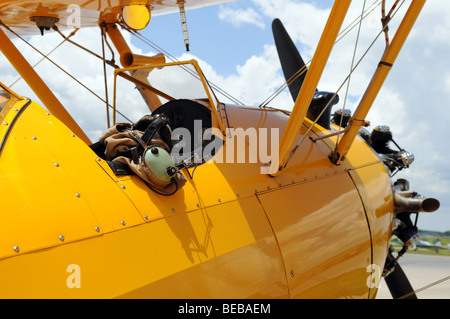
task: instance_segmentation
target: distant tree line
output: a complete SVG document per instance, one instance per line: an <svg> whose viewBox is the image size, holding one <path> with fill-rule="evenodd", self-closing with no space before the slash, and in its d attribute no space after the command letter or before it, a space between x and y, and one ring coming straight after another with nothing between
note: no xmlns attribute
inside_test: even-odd
<svg viewBox="0 0 450 319"><path fill-rule="evenodd" d="M441 236L449 236L450 238L450 230L442 232L429 230L419 230L419 232L427 233L431 233Z"/></svg>

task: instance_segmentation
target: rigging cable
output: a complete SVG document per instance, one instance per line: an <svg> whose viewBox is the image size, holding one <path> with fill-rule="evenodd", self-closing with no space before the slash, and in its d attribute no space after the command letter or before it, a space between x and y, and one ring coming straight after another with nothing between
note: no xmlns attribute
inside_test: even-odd
<svg viewBox="0 0 450 319"><path fill-rule="evenodd" d="M126 25L120 24L122 28L123 28L154 49L159 52L162 53L174 62L180 62L175 57L165 50L160 47L137 31L129 28ZM279 94L294 81L305 72L307 71L307 65L309 65L311 61L309 61L306 66L299 70L287 81L268 98L264 102L259 105L260 108L264 108ZM215 90L235 103L239 105L244 105L243 103L213 83L208 81ZM358 17L343 30L339 35L340 37L336 40L335 44L339 42L343 38L352 30L358 25L357 23L360 18ZM369 8L364 12L365 14L363 18L364 19L374 11L382 2L382 0L375 0ZM184 66L180 66L186 71L192 75L193 75L189 69Z"/></svg>
<svg viewBox="0 0 450 319"><path fill-rule="evenodd" d="M285 90L288 86L305 72L307 71L307 67L311 62L313 60L309 60L305 65L305 66L300 69L278 89L259 105L260 108L266 108L268 104L272 102L281 92ZM357 26L360 19L359 15L354 21L349 24L346 28L339 33L338 38L335 42L335 45L340 42L343 38ZM367 18L382 2L382 0L376 0L370 7L365 10L363 19Z"/></svg>
<svg viewBox="0 0 450 319"><path fill-rule="evenodd" d="M259 105L259 108L266 108L268 104L272 102L278 95L288 87L298 78L306 72L307 72L308 68L307 66L311 63L312 60L308 62L301 68L289 78L286 82Z"/></svg>
<svg viewBox="0 0 450 319"><path fill-rule="evenodd" d="M104 59L99 55L83 46L69 39L67 39L68 42L74 45L92 55L102 60ZM113 59L104 61L109 65L115 68L119 68L115 63L114 57L114 53L112 53L112 58ZM56 25L53 28L54 30L64 38L66 38L62 32L58 29ZM112 52L110 45L106 40L106 43Z"/></svg>
<svg viewBox="0 0 450 319"><path fill-rule="evenodd" d="M413 291L405 295L398 298L396 299L405 299L409 297L410 296L423 291L448 280L450 280L450 276L448 276L446 277L441 279L434 282L423 287Z"/></svg>
<svg viewBox="0 0 450 319"><path fill-rule="evenodd" d="M364 0L362 12L357 34L356 41L353 54L350 70L349 78L347 82L346 93L345 92L344 102L342 108L342 114L344 114L344 112L347 100L351 79L352 71L351 71L353 68L356 55L356 53L359 41L361 28L363 20L363 17L365 9L366 4L366 0ZM337 152L337 149L339 142L343 119L345 117L341 116L339 126L339 130L336 143L335 152Z"/></svg>
<svg viewBox="0 0 450 319"><path fill-rule="evenodd" d="M166 51L162 49L151 41L140 34L136 32L133 34L140 39L142 41L159 52L164 54L166 56L172 61L175 62L179 62L179 60ZM208 82L213 89L224 96L234 103L238 105L244 105L244 103L243 103L221 88L212 82L208 81ZM187 67L183 65L179 65L180 69L181 68L194 77L198 80L200 79L196 72L195 72L191 70ZM143 38L139 38L139 36L141 37ZM147 40L148 42L145 41Z"/></svg>
<svg viewBox="0 0 450 319"><path fill-rule="evenodd" d="M331 103L347 81L351 75L356 69L368 53L379 38L384 31L384 27L378 34L364 53L350 73L343 82L328 103L317 117L316 119L308 129L306 133L302 137L290 153L290 154L285 164L285 168L288 163L290 159L298 148L303 142L304 140L308 135L327 108L331 105ZM401 4L393 14L391 18L395 16L395 14L399 11L403 4L404 4L405 0L401 3Z"/></svg>
<svg viewBox="0 0 450 319"><path fill-rule="evenodd" d="M84 84L73 76L67 71L64 69L51 59L40 51L30 43L13 30L7 26L0 22L1 25L5 27L5 28L16 36L37 52L67 75L96 97L104 103L107 103L104 99L94 92ZM123 118L130 122L133 122L121 112L116 110ZM84 48L84 50L88 52L101 59L103 59L101 57L93 52L88 50L89 49ZM69 42L81 47L81 46L68 39L67 42ZM62 35L59 31L58 29L57 31ZM107 64L108 63L110 61L106 61ZM109 107L112 108L111 104ZM62 37L66 38L64 35Z"/></svg>
<svg viewBox="0 0 450 319"><path fill-rule="evenodd" d="M64 38L62 42L61 42L54 48L50 51L36 63L32 66L33 69L39 65L43 60L51 54L65 42L71 37L76 34L76 32L80 29L78 28L77 28L69 34L69 36ZM11 87L21 80L23 76L19 76L13 83L8 86ZM3 23L2 24L3 26Z"/></svg>
<svg viewBox="0 0 450 319"><path fill-rule="evenodd" d="M168 52L147 38L137 31L129 28L126 25L120 24L122 28L123 28L135 36L140 40L152 48L168 57L171 61L175 62L179 62L179 60ZM208 80L208 82L213 89L227 98L237 105L243 105L245 104L212 82ZM190 74L199 79L197 74L186 67L182 65L178 66L180 67Z"/></svg>
<svg viewBox="0 0 450 319"><path fill-rule="evenodd" d="M337 43L341 40L359 24L360 17L359 16L349 24L346 28L341 31L336 42ZM375 2L366 9L363 19L364 20L377 9L377 7L381 5L383 0L376 0Z"/></svg>

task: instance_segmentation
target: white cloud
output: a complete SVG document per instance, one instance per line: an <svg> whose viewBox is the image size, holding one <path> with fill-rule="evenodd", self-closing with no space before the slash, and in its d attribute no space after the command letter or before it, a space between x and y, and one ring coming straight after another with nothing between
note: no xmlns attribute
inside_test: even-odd
<svg viewBox="0 0 450 319"><path fill-rule="evenodd" d="M445 79L445 91L448 93L450 93L450 73L447 73Z"/></svg>
<svg viewBox="0 0 450 319"><path fill-rule="evenodd" d="M311 59L315 48L318 44L323 27L327 21L329 10L320 9L309 3L289 1L290 0L280 0L276 1L268 0L251 0L257 8L258 7L265 16L271 19L278 18L283 22L288 32L294 41L298 43L299 42L309 48L301 54L305 54L306 58Z"/></svg>
<svg viewBox="0 0 450 319"><path fill-rule="evenodd" d="M277 88L283 84L284 79L279 72L279 65L271 63L271 61L277 60L276 51L275 47L271 45L266 45L262 55L251 55L243 65L237 65L235 74L225 78L221 77L213 72L210 73L208 77L212 82L219 84L228 92L230 92L247 105L258 105L266 98L274 92ZM287 104L279 100L277 107L287 109L291 108L292 102L290 96Z"/></svg>
<svg viewBox="0 0 450 319"><path fill-rule="evenodd" d="M261 15L256 12L253 8L248 8L244 10L242 9L233 9L230 7L221 7L221 10L218 16L220 20L224 21L229 22L236 27L240 27L244 24L249 24L257 26L259 28L264 29L265 25L262 20Z"/></svg>

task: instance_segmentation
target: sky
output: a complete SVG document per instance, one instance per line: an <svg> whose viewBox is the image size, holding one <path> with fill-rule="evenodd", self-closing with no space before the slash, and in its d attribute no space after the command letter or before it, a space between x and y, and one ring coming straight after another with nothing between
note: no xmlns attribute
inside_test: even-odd
<svg viewBox="0 0 450 319"><path fill-rule="evenodd" d="M238 0L230 3L186 11L191 51L185 51L179 14L153 16L147 28L140 33L180 60L196 58L208 79L247 105L259 105L285 82L270 29L273 18L280 18L306 62L313 56L334 1L270 0ZM450 151L447 134L447 126L450 118L447 105L450 97L450 2L446 0L433 0L427 2L413 30L366 119L372 123L370 130L379 125L389 125L398 144L415 155L415 161L407 171L400 172L395 178L405 178L410 181L411 189L422 195L439 199L441 203L440 211L430 214L420 214L418 228L439 231L450 230ZM105 105L45 60L35 68L92 140L96 140L106 126ZM98 94L104 96L103 66L101 61L65 43L49 56ZM350 70L359 26L336 44L318 87L320 90L334 92L340 87ZM377 41L351 77L347 99L344 98L346 86L339 92L340 100L338 106L355 110L380 60L385 45L383 35ZM358 61L381 30L381 10L378 6L362 25L355 56ZM72 39L101 54L100 30L91 28L79 30ZM27 39L46 54L63 40L59 35L50 33ZM0 81L8 85L17 79L17 74L0 53ZM368 9L375 0L352 2L344 27L359 17L365 2ZM269 106L288 110L292 109L293 101L286 89L273 100ZM154 55L156 51L138 39L125 35L135 53ZM129 104L129 117L135 121L145 111L136 99L129 98L123 102ZM15 42L32 65L42 58L17 38ZM391 39L410 1L406 1L390 24ZM20 94L38 100L22 80L11 87ZM110 94L112 90L112 70L108 70ZM387 1L388 7L395 1Z"/></svg>

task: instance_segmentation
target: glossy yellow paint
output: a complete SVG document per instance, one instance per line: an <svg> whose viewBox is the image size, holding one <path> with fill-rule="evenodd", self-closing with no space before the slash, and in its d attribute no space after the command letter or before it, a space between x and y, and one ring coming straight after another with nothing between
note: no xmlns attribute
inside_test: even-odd
<svg viewBox="0 0 450 319"><path fill-rule="evenodd" d="M207 95L213 119L224 135L225 144L217 152L213 160L192 169L181 171L187 179L186 184L171 197L161 196L152 191L136 176L115 176L105 160L97 157L67 118L51 114L35 103L14 94L0 112L3 124L0 128L0 193L2 197L2 221L0 228L0 297L5 298L360 298L374 298L377 291L369 283L373 265L383 266L387 253L393 215L393 200L389 176L381 161L364 141L356 137L339 167L330 162L328 155L335 149L336 136L313 142L308 137L319 137L331 133L316 124L310 131L311 121L279 110L218 105L196 62L190 61L196 67ZM263 135L269 152L285 132L291 146L303 141L284 169L275 176L260 173L270 165L270 156L261 156L260 148L253 148L255 141L247 137L250 129L255 129L257 140ZM247 149L246 159L257 158L240 164L237 152L232 152L238 144ZM120 52L128 53L127 46L120 35L111 33ZM114 24L119 6L115 5L108 22ZM35 85L33 75L26 69L29 81ZM241 131L226 132L226 128L241 128ZM13 58L16 52L3 45ZM266 137L259 129L271 129ZM17 15L27 13L24 5ZM84 14L90 3L83 5ZM284 143L283 151L291 151ZM131 71L133 67L115 72ZM191 1L203 5L203 0ZM36 87L42 93L47 89ZM29 22L24 29L32 28Z"/></svg>
<svg viewBox="0 0 450 319"><path fill-rule="evenodd" d="M93 250L99 256L90 258L86 247L106 246L112 249L127 249L134 246L143 248L140 244L150 241L166 254L166 263L161 264L161 273L151 273L148 284L173 275L200 262L199 256L203 254L202 260L215 259L207 265L223 263L214 258L225 253L233 261L232 250L244 249L236 254L244 258L266 258L268 249L271 253L275 267L284 276L274 238L264 214L251 208L259 205L255 197L236 201L240 196L232 192L225 179L214 165L205 164L196 172L195 179L203 180L202 175L217 176L216 180L223 188L218 187L217 198L201 187L199 191L194 181L188 182L185 187L169 199L155 194L135 177L116 178L105 162L97 158L93 152L57 119L32 102L23 100L15 104L17 111L10 110L6 120L11 116L17 117L2 148L0 193L11 199L2 203L3 219L0 255L2 267L2 296L48 297L85 296L110 297L130 292L141 287L142 280L124 278L133 282L119 290L110 289L96 277L89 277L90 271L108 274L112 271L125 272L142 276L129 259L118 262ZM66 272L66 267L74 263L80 266L87 279L83 279L83 290L69 290L64 282L70 274ZM8 264L23 265L23 259L33 270L27 268L25 276L23 267L13 267L21 273L19 281ZM146 259L132 248L128 253L134 255L139 267ZM180 268L181 260L176 251L188 253L187 264ZM129 229L129 241L111 233ZM61 276L53 276L62 264L55 260L76 260L63 265ZM275 273L271 271L265 275L270 278L262 285L273 286ZM148 246L149 262L154 262L155 251ZM255 276L259 273L252 268L248 271ZM98 257L108 264L98 265ZM198 295L207 296L204 291L198 290ZM61 285L64 291L60 291L55 281ZM152 225L141 228L147 221ZM242 280L237 281L240 286L245 286ZM110 263L114 264L113 270L108 268ZM91 285L100 285L97 291ZM190 219L195 220L190 228ZM221 290L230 296L230 291ZM200 266L194 273L202 271ZM230 289L235 291L236 287L231 285ZM278 273L275 280L281 280ZM251 293L259 295L254 289ZM231 233L235 240L230 240Z"/></svg>
<svg viewBox="0 0 450 319"><path fill-rule="evenodd" d="M0 193L11 200L3 201L0 247L0 297L7 298L185 298L288 298L342 298L369 297L366 266L370 264L370 237L364 207L378 213L370 215L376 227L385 227L376 221L381 211L390 209L390 202L363 204L350 174L346 170L330 171L329 162L322 159L328 147L325 143L312 143L289 163L285 173L275 178L259 173L263 163L206 163L197 167L193 177L175 195L168 197L157 195L135 176L115 176L105 161L98 158L85 144L57 119L33 102L21 100L11 109L4 118L17 117L5 141L0 158ZM259 127L285 127L288 117L284 111L249 109L227 106L227 118L232 127L245 123ZM356 169L362 184L370 194L372 180L380 181L379 171L372 172L370 163L361 173ZM216 155L225 157L229 144L225 144ZM369 149L362 147L356 154L366 153ZM243 135L237 134L235 139L246 139ZM386 247L385 240L379 245Z"/></svg>
<svg viewBox="0 0 450 319"><path fill-rule="evenodd" d="M8 194L10 199L2 202L2 209L5 213L2 229L2 242L0 256L5 257L17 254L11 247L18 246L21 252L27 252L81 239L99 234L94 228L99 226L100 232L120 229L122 220L131 226L144 222L131 202L119 200L126 197L96 163L96 158L87 146L58 120L32 101L19 108L23 102L17 102L17 108L20 112L14 124L10 126L9 135L5 136L0 159L0 169L2 177L0 194L4 195ZM109 196L120 199L112 206ZM64 236L64 240L59 239L60 235ZM19 113L11 109L12 114ZM110 206L107 210L103 208Z"/></svg>
<svg viewBox="0 0 450 319"><path fill-rule="evenodd" d="M347 174L338 174L331 177L318 179L310 182L297 183L280 190L268 192L258 195L267 213L279 243L285 266L286 271L289 275L289 289L292 298L323 298L326 290L325 298L367 298L369 290L364 279L368 276L366 269L371 263L370 252L371 248L370 237L363 207L357 191L354 187L353 182Z"/></svg>
<svg viewBox="0 0 450 319"><path fill-rule="evenodd" d="M0 231L0 279L3 284L0 297L104 297L203 298L208 297L237 298L361 298L374 297L377 291L367 286L368 266L381 263L386 258L393 208L388 175L380 161L362 140L358 140L342 166L336 167L329 161L328 155L335 145L335 137L313 142L303 135L315 137L330 133L319 126L307 131L313 123L306 118L294 142L304 141L282 173L274 177L261 173L261 167L268 167L270 157L261 158L261 149L251 147L257 141L273 154L273 133L277 142L286 129L291 114L278 110L215 105L206 80L202 80L214 118L223 132L224 124L242 131L227 132L224 146L217 151L214 160L197 167L193 179L184 171L188 180L185 186L169 198L155 194L136 176L115 176L106 161L97 157L84 142L55 117L33 102L16 96L0 112L6 124L1 128L0 193L11 199L2 203L5 214ZM247 161L239 164L237 146L246 148ZM271 129L264 142L260 140L261 129ZM256 133L256 140L247 140L252 128ZM200 74L200 79L204 78L195 61L190 61ZM131 71L135 67L115 72Z"/></svg>
<svg viewBox="0 0 450 319"><path fill-rule="evenodd" d="M367 270L373 263L383 268L387 252L393 215L393 205L390 181L386 170L380 160L362 139L357 139L347 158L341 166L336 166L330 162L328 155L335 146L336 138L332 137L315 143L306 138L292 157L287 167L273 179L278 186L257 193L271 223L279 244L288 277L290 296L294 298L358 298L376 297L376 289L366 283L371 273ZM282 127L287 120L287 116L284 112L269 110L234 108L227 106L229 124L234 127L244 124L257 127ZM318 137L330 132L316 125L310 133L310 137ZM296 141L300 140L312 123L307 118Z"/></svg>
<svg viewBox="0 0 450 319"><path fill-rule="evenodd" d="M13 200L3 202L4 221L1 226L0 274L2 285L0 297L62 298L71 297L182 297L188 288L192 289L188 295L192 297L288 297L284 271L274 235L262 208L255 196L244 198L232 192L230 186L214 164L206 164L199 167L194 179L170 198L160 196L150 190L136 177L116 178L102 160L97 159L94 153L55 118L31 101L22 112L9 133L0 160L2 178L0 192ZM209 189L195 186L196 182L204 180L203 173L219 182L217 197L212 197ZM72 265L79 267L81 288L70 288ZM174 291L173 286L176 281L180 290ZM257 265L251 264L256 260L262 260ZM20 251L14 251L14 247L19 247Z"/></svg>
<svg viewBox="0 0 450 319"><path fill-rule="evenodd" d="M103 234L89 239L7 259L0 262L2 285L0 296L4 298L18 297L35 298L143 298L170 298L225 297L236 296L244 298L253 297L263 298L272 297L287 297L284 273L282 269L275 240L263 212L253 209L255 198L227 203L225 209L211 208L206 210L200 209L186 214L182 214L147 223L138 227L126 227L122 230ZM70 288L79 282L80 288ZM78 266L77 271L72 271L74 265ZM250 229L249 225L258 226Z"/></svg>
<svg viewBox="0 0 450 319"><path fill-rule="evenodd" d="M188 268L180 272L176 272L159 280L155 280L140 288L120 296L126 298L140 298L144 296L152 298L282 298L288 298L288 293L284 271L275 238L264 213L256 198L252 197L210 207L188 214L166 219L167 226L171 228L171 233L179 238L178 249L183 249L182 256L178 256L177 264L184 260L192 262ZM165 269L167 264L162 261L159 267Z"/></svg>
<svg viewBox="0 0 450 319"><path fill-rule="evenodd" d="M386 173L386 169L382 163L379 164L363 167L350 171L350 175L356 186L363 202L370 227L372 246L372 262L375 276L380 276L385 264L386 256L386 252L389 248L390 239L392 235L392 221L394 217L393 201L393 197L391 189L391 181ZM375 297L378 289L374 284L370 292L370 298ZM380 277L376 277L374 280L379 282Z"/></svg>

